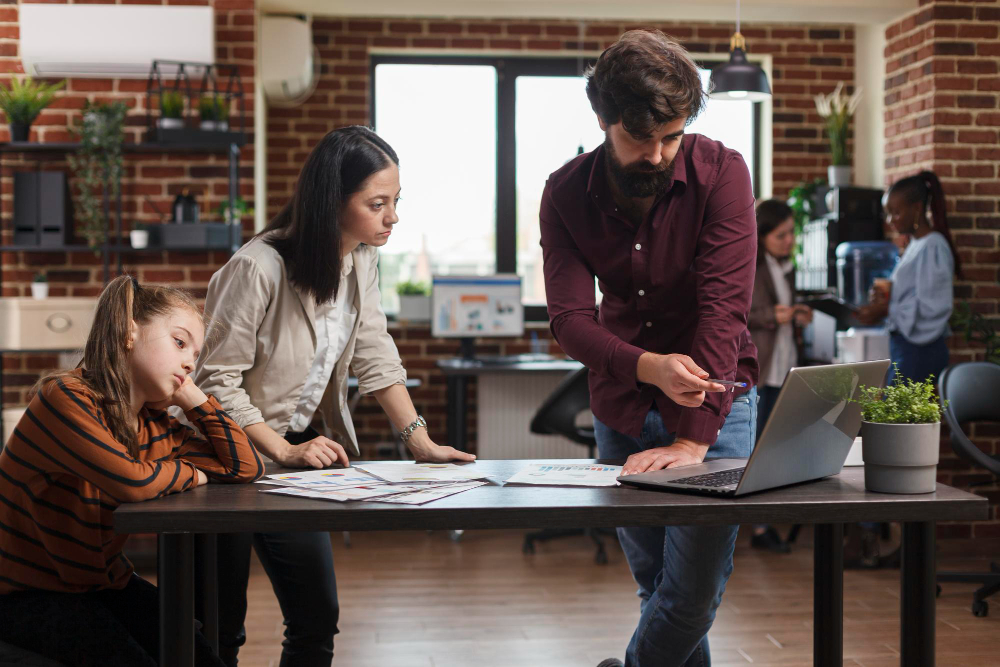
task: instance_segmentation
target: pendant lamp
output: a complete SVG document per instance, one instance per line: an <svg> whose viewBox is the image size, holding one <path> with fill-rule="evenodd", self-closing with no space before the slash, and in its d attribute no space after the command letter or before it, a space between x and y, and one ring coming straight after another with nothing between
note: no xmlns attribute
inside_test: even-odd
<svg viewBox="0 0 1000 667"><path fill-rule="evenodd" d="M745 39L740 32L740 4L737 0L736 33L731 37L730 58L728 62L713 69L710 79L709 98L724 100L744 100L756 102L771 98L771 90L765 73L761 68L747 60L745 49Z"/></svg>

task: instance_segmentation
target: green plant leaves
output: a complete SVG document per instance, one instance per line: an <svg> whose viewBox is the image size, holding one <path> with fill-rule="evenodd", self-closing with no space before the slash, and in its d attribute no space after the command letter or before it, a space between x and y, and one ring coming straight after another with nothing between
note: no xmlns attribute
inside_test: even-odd
<svg viewBox="0 0 1000 667"><path fill-rule="evenodd" d="M886 388L865 386L860 387L860 398L851 401L862 405L862 418L869 423L897 424L919 424L940 422L941 406L938 401L932 375L927 381L915 381L911 379L903 379L899 373L897 365L893 364L896 371L896 379L892 385Z"/></svg>
<svg viewBox="0 0 1000 667"><path fill-rule="evenodd" d="M123 167L122 146L124 135L124 122L127 111L126 103L120 101L107 104L94 104L89 101L83 110L83 123L73 131L80 136L80 147L75 155L68 156L68 160L77 177L77 191L73 199L76 206L74 216L78 224L77 229L87 240L89 246L96 251L106 239L108 218L104 210L104 194L110 203L117 199Z"/></svg>
<svg viewBox="0 0 1000 667"><path fill-rule="evenodd" d="M9 123L29 125L35 120L41 111L51 103L56 93L66 85L65 80L51 84L37 83L29 76L25 76L23 81L16 78L11 79L9 89L0 83L0 107L6 115Z"/></svg>

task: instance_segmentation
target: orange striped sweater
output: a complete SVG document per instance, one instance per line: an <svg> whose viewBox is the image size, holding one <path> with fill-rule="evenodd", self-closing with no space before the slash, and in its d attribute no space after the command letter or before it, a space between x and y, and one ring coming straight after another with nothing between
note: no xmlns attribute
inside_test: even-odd
<svg viewBox="0 0 1000 667"><path fill-rule="evenodd" d="M93 394L79 379L52 380L34 397L0 455L0 594L26 589L78 592L124 587L134 568L121 551L128 535L114 534L112 512L119 504L150 499L191 488L196 480L195 468L202 470L209 478L222 482L251 482L263 475L264 464L243 431L223 410L214 397L185 414L204 436L162 411L144 408L140 414L139 457L134 459L109 431Z"/></svg>

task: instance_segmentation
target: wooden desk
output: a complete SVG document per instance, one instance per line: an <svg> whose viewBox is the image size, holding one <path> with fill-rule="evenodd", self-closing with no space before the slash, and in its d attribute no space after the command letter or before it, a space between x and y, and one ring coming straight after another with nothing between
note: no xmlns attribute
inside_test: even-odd
<svg viewBox="0 0 1000 667"><path fill-rule="evenodd" d="M468 383L471 378L485 374L495 374L546 373L567 374L582 367L581 363L574 360L553 358L546 360L518 361L516 356L505 358L495 358L485 357L478 359L455 358L439 360L435 363L446 377L447 419L446 423L447 429L448 445L463 451L467 450Z"/></svg>
<svg viewBox="0 0 1000 667"><path fill-rule="evenodd" d="M115 531L121 533L159 532L159 576L161 620L161 665L188 667L193 666L194 536L226 532L542 528L780 523L817 523L814 554L814 666L842 667L843 609L843 523L861 521L903 521L901 584L901 666L929 667L934 664L935 614L935 522L941 520L980 520L988 518L987 499L939 484L936 493L904 496L865 492L862 468L847 468L839 475L819 481L733 499L716 498L628 488L505 487L490 484L418 507L369 502L341 503L260 493L262 485L209 485L156 500L120 506L114 513ZM540 461L477 461L493 482L505 480L527 464ZM209 587L204 621L210 640L216 621ZM205 561L212 559L212 537L199 537L207 548ZM268 464L268 473L283 471L277 465Z"/></svg>

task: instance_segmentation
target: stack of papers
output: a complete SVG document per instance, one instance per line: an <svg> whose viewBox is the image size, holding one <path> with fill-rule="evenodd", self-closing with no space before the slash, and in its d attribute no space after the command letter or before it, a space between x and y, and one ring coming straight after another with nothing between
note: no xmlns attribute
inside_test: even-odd
<svg viewBox="0 0 1000 667"><path fill-rule="evenodd" d="M622 466L598 464L532 464L521 470L507 480L505 484L606 487L619 485L616 479L621 474Z"/></svg>
<svg viewBox="0 0 1000 667"><path fill-rule="evenodd" d="M405 462L368 464L352 468L317 470L269 475L257 483L279 486L262 492L337 501L372 501L419 505L484 485L485 474L478 472L473 465L437 464Z"/></svg>

